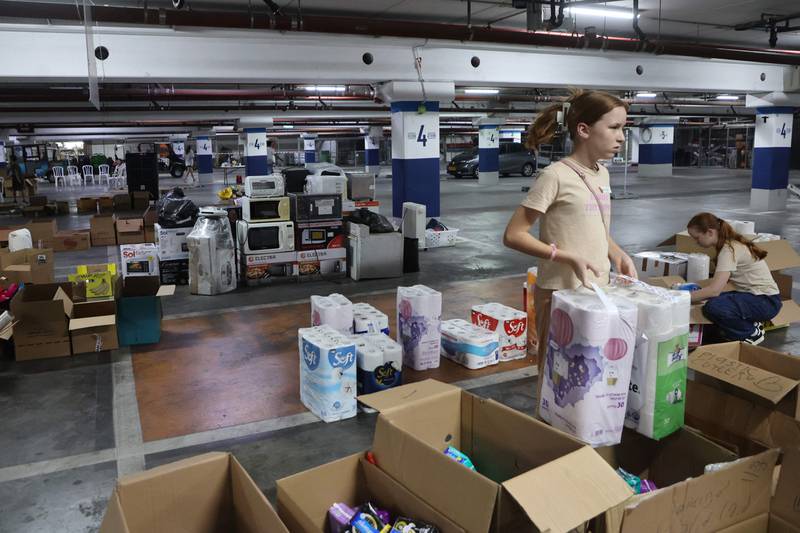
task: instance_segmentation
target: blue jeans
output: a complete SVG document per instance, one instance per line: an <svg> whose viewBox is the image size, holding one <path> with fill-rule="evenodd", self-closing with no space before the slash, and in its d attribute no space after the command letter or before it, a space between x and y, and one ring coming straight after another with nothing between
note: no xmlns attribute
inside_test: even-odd
<svg viewBox="0 0 800 533"><path fill-rule="evenodd" d="M722 293L718 296L709 299L702 308L703 314L717 326L728 339L742 341L755 333L754 322L762 322L770 320L776 316L782 307L782 303L779 295L754 295L746 292L733 291Z"/></svg>

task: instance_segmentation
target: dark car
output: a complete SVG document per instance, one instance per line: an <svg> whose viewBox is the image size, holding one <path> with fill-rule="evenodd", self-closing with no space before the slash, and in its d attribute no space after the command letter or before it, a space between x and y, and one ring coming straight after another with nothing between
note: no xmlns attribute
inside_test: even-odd
<svg viewBox="0 0 800 533"><path fill-rule="evenodd" d="M499 150L499 172L501 176L517 174L527 177L533 176L538 168L537 159L533 152L524 147L521 143L511 142L500 143ZM454 156L447 168L448 173L457 178L468 177L477 179L479 159L478 149L474 149ZM545 165L550 163L539 158L539 163Z"/></svg>

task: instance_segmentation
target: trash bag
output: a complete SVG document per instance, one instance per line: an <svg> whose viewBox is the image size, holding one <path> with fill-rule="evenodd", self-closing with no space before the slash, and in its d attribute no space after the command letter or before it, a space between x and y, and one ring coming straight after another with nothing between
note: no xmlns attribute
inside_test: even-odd
<svg viewBox="0 0 800 533"><path fill-rule="evenodd" d="M431 220L426 224L426 229L430 229L434 231L447 231L449 228L435 218L431 218Z"/></svg>
<svg viewBox="0 0 800 533"><path fill-rule="evenodd" d="M182 189L176 187L164 195L158 203L158 219L159 225L165 228L170 228L193 227L196 221L199 209L191 200L186 199Z"/></svg>
<svg viewBox="0 0 800 533"><path fill-rule="evenodd" d="M365 208L361 208L352 213L349 219L352 222L367 225L370 229L370 233L390 233L395 231L395 229L386 217L378 213L375 213Z"/></svg>

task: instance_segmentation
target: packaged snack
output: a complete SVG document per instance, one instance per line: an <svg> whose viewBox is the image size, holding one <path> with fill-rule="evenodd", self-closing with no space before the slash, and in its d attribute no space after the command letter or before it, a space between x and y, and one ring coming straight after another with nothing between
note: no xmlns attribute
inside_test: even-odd
<svg viewBox="0 0 800 533"><path fill-rule="evenodd" d="M474 465L468 456L451 446L448 446L444 452L447 456L469 468L472 470L476 470Z"/></svg>

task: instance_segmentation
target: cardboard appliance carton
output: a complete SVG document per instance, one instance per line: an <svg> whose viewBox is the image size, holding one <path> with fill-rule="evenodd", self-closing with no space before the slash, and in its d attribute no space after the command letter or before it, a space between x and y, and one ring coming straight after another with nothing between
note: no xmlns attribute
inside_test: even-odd
<svg viewBox="0 0 800 533"><path fill-rule="evenodd" d="M166 228L162 227L158 224L154 225L155 235L155 243L158 247L158 255L160 260L168 260L189 259L189 254L187 240L189 233L194 229L190 227L182 228Z"/></svg>
<svg viewBox="0 0 800 533"><path fill-rule="evenodd" d="M230 453L212 452L120 478L109 500L107 509L100 528L100 533L145 533L160 532L205 533L215 532L248 533L289 533L264 495L243 467Z"/></svg>
<svg viewBox="0 0 800 533"><path fill-rule="evenodd" d="M278 515L293 533L316 533L327 531L327 512L333 503L344 503L353 508L370 501L389 511L392 517L405 516L437 526L442 533L460 533L465 531L455 524L378 468L364 459L362 454L355 454L276 481Z"/></svg>
<svg viewBox="0 0 800 533"><path fill-rule="evenodd" d="M153 276L139 276L123 278L123 285L119 295L117 307L117 323L119 342L120 346L126 346L142 344L153 344L159 342L161 335L161 326L162 314L161 297L174 295L175 285L161 285L158 274Z"/></svg>
<svg viewBox="0 0 800 533"><path fill-rule="evenodd" d="M637 253L632 255L632 259L635 265L640 278L646 278L658 276L666 276L673 275L686 277L688 261L688 255L680 253L656 252L646 252Z"/></svg>
<svg viewBox="0 0 800 533"><path fill-rule="evenodd" d="M0 268L2 275L8 278L8 283L17 283L21 282L38 284L53 283L54 279L54 253L52 249L44 249L34 248L10 252L6 249L0 250Z"/></svg>
<svg viewBox="0 0 800 533"><path fill-rule="evenodd" d="M142 244L129 244L120 246L120 251L122 274L123 277L141 276L159 276L158 250L155 244L144 243Z"/></svg>
<svg viewBox="0 0 800 533"><path fill-rule="evenodd" d="M12 229L27 228L31 233L32 240L34 248L53 248L53 239L57 229L55 218L50 220L30 221L21 226Z"/></svg>
<svg viewBox="0 0 800 533"><path fill-rule="evenodd" d="M116 239L115 218L110 215L94 215L90 221L91 246L113 246L117 244Z"/></svg>
<svg viewBox="0 0 800 533"><path fill-rule="evenodd" d="M147 191L135 191L131 193L132 199L132 207L134 210L142 212L148 209L150 202L150 193Z"/></svg>
<svg viewBox="0 0 800 533"><path fill-rule="evenodd" d="M131 198L129 194L125 193L123 194L117 194L112 197L113 207L114 213L119 213L129 211L131 210L132 206Z"/></svg>
<svg viewBox="0 0 800 533"><path fill-rule="evenodd" d="M538 531L566 532L622 503L632 495L631 489L595 451L572 437L526 415L492 400L483 399L453 386L433 380L427 380L360 397L360 401L381 412L376 423L373 451L378 464L383 471L466 531L473 532ZM450 445L469 456L477 469L477 473L454 461L442 452Z"/></svg>
<svg viewBox="0 0 800 533"><path fill-rule="evenodd" d="M144 223L142 217L134 217L126 218L116 217L117 242L121 245L126 244L140 244L144 242L145 238Z"/></svg>
<svg viewBox="0 0 800 533"><path fill-rule="evenodd" d="M97 199L97 205L99 213L109 213L113 212L113 198L109 196L102 196Z"/></svg>
<svg viewBox="0 0 800 533"><path fill-rule="evenodd" d="M73 354L97 352L115 349L119 347L116 323L116 302L112 300L91 302L74 303L72 317L69 322L72 350Z"/></svg>
<svg viewBox="0 0 800 533"><path fill-rule="evenodd" d="M93 213L97 212L98 199L94 197L82 197L77 200L77 210L79 214Z"/></svg>
<svg viewBox="0 0 800 533"><path fill-rule="evenodd" d="M63 231L56 233L53 238L53 247L56 252L75 251L87 250L90 249L90 230Z"/></svg>
<svg viewBox="0 0 800 533"><path fill-rule="evenodd" d="M68 324L68 318L72 313L72 287L70 283L26 285L13 297L11 304L11 313L18 322L13 328L13 336L17 361L53 357L70 356L71 352Z"/></svg>

